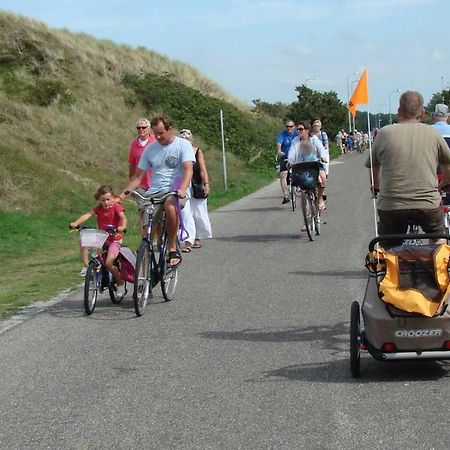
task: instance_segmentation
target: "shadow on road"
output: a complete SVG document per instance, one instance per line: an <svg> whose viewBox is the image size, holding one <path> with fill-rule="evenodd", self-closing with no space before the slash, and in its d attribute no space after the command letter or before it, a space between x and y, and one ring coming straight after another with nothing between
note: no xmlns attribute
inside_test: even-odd
<svg viewBox="0 0 450 450"><path fill-rule="evenodd" d="M202 338L237 341L268 342L278 343L287 342L310 343L307 350L311 351L311 346L316 346L318 354L323 355L325 350L330 358L336 357L329 361L298 364L266 371L263 376L257 379L248 380L249 382L274 381L281 378L296 381L303 381L325 383L357 383L362 384L372 382L399 382L437 380L444 377L450 377L450 362L417 361L378 362L367 353L363 353L361 357L361 378L353 379L350 374L349 357L342 358L343 354L349 354L349 322L340 322L334 325L322 325L303 327L293 327L282 330L264 329L246 329L238 331L212 331L199 334ZM300 344L293 358L301 359L302 348Z"/></svg>
<svg viewBox="0 0 450 450"><path fill-rule="evenodd" d="M110 297L103 297L97 300L97 303L93 315L87 316L84 310L83 301L81 295L79 299L75 298L60 303L50 308L46 311L49 315L61 318L66 318L70 319L77 318L85 318L91 320L118 321L127 320L136 318L133 301L131 296L127 296L120 304L113 304L109 298ZM162 297L156 296L147 306L147 308L157 307L159 304L167 304Z"/></svg>
<svg viewBox="0 0 450 450"><path fill-rule="evenodd" d="M348 271L350 270L332 271L325 271L327 270L319 271L294 271L289 273L293 275L301 275L319 277L331 277L348 278L363 279L367 278L367 270L361 269L362 270Z"/></svg>
<svg viewBox="0 0 450 450"><path fill-rule="evenodd" d="M274 211L280 211L283 209L282 205L278 206L267 207L257 208L237 209L229 209L218 211L214 211L215 214L220 213L244 213L248 212L251 213L255 212L256 213Z"/></svg>
<svg viewBox="0 0 450 450"><path fill-rule="evenodd" d="M260 342L272 342L276 343L285 342L320 342L320 348L337 351L341 353L343 349L348 344L349 325L346 321L333 325L326 325L310 326L302 328L296 327L292 327L282 330L260 329L247 329L239 331L212 331L199 334L201 337L209 339L232 340L238 340Z"/></svg>
<svg viewBox="0 0 450 450"><path fill-rule="evenodd" d="M280 243L284 241L291 241L293 240L298 241L302 240L306 243L310 243L305 233L303 237L300 232L293 234L282 234L250 235L225 236L221 237L214 237L214 241L237 242L261 242L265 243L272 242L276 242Z"/></svg>
<svg viewBox="0 0 450 450"><path fill-rule="evenodd" d="M309 363L289 366L276 369L265 372L263 378L257 381L275 381L280 378L295 381L303 381L321 383L341 383L364 384L374 382L378 383L383 382L400 382L431 381L438 380L445 377L450 377L449 366L444 363L425 361L380 362L373 359L369 356L362 356L361 361L361 374L360 378L355 379L351 377L350 370L349 359L342 359L316 363ZM248 381L254 382L257 380L249 380Z"/></svg>

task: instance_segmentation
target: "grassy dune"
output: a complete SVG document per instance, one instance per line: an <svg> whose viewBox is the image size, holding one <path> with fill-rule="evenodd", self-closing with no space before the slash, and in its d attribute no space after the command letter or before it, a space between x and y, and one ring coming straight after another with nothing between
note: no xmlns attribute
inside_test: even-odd
<svg viewBox="0 0 450 450"><path fill-rule="evenodd" d="M77 274L79 263L75 236L68 233L67 224L94 204L93 193L99 185L107 183L119 191L127 181L127 155L130 142L135 136L135 121L140 117L148 117L159 111L151 106L127 101L134 93L121 82L125 74L142 77L149 73L170 74L173 80L239 111L246 122L268 130L272 138L267 141L267 148L273 148L273 137L280 124L264 117L253 117L249 106L230 96L214 82L206 78L191 66L168 58L145 48L133 48L65 30L50 29L45 24L5 12L0 12L0 178L0 225L3 237L0 243L0 254L7 259L10 268L0 274L0 315L16 307L56 295L61 289L78 285L81 281ZM247 194L274 178L274 171L266 166L256 170L227 149L228 177L229 190L223 191L221 141L215 144L193 130L198 144L205 149L213 190L209 203L214 208ZM132 247L137 243L137 237L132 231L127 238ZM243 130L227 130L234 137ZM181 128L187 125L175 123ZM133 210L131 202L127 209Z"/></svg>

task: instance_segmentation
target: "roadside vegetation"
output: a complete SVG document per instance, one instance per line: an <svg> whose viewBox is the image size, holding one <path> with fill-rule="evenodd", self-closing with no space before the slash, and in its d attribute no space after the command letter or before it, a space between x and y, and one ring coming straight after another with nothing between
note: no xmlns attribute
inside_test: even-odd
<svg viewBox="0 0 450 450"><path fill-rule="evenodd" d="M189 65L173 61L150 50L121 45L64 30L52 30L42 23L0 11L0 159L0 224L2 235L0 250L5 267L0 276L0 317L22 305L54 296L62 290L79 286L82 280L78 276L80 265L76 233L69 233L68 223L95 204L93 194L100 184L110 184L118 191L125 185L127 178L127 156L130 143L135 136L135 122L140 117L149 117L156 113L167 112L178 128L189 128L194 132L195 142L205 150L212 186L209 206L214 209L250 193L275 179L274 136L282 127L286 110L264 104L278 113L271 115L257 107L253 108L232 97ZM224 190L219 112L224 112L228 182L228 190ZM133 202L126 203L130 223L126 243L133 249L138 243Z"/></svg>

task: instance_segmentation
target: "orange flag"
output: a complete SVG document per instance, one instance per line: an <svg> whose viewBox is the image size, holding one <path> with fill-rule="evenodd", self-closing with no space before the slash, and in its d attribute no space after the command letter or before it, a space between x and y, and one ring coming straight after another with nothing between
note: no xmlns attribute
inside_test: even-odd
<svg viewBox="0 0 450 450"><path fill-rule="evenodd" d="M356 114L356 106L359 104L369 104L368 95L367 69L365 69L362 74L348 105L349 110L354 118Z"/></svg>

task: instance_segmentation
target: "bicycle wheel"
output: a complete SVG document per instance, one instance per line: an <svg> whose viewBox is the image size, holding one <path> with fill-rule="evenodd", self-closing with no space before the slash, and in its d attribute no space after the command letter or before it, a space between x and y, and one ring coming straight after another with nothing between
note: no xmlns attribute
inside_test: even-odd
<svg viewBox="0 0 450 450"><path fill-rule="evenodd" d="M163 241L162 250L159 263L160 265L161 287L163 296L166 302L173 300L175 296L178 278L178 267L173 267L169 265L168 260L168 254L167 235L165 235ZM177 241L177 250L180 251L179 244Z"/></svg>
<svg viewBox="0 0 450 450"><path fill-rule="evenodd" d="M125 296L121 296L117 295L117 287L113 277L111 273L108 273L109 281L108 289L110 298L113 303L116 304L120 304ZM117 261L116 265L120 273L120 263L121 262ZM126 281L125 283L125 293L126 291Z"/></svg>
<svg viewBox="0 0 450 450"><path fill-rule="evenodd" d="M95 308L98 295L99 287L99 273L95 264L90 263L88 267L85 277L84 292L84 305L85 311L87 315L91 315Z"/></svg>
<svg viewBox="0 0 450 450"><path fill-rule="evenodd" d="M320 235L320 211L317 200L317 195L315 194L312 202L313 208L313 217L315 232L316 235Z"/></svg>
<svg viewBox="0 0 450 450"><path fill-rule="evenodd" d="M313 208L312 204L311 197L308 192L302 190L301 195L301 203L304 222L309 239L312 241L314 240L314 234L313 227L314 229L313 216Z"/></svg>
<svg viewBox="0 0 450 450"><path fill-rule="evenodd" d="M360 373L360 345L361 341L360 324L360 310L359 303L354 300L351 306L350 329L350 367L352 376L355 378L359 377Z"/></svg>
<svg viewBox="0 0 450 450"><path fill-rule="evenodd" d="M296 193L296 188L291 185L290 188L290 189L291 207L293 212L295 211L296 207L296 198L297 200Z"/></svg>
<svg viewBox="0 0 450 450"><path fill-rule="evenodd" d="M137 316L143 316L148 299L152 297L152 260L149 245L147 242L143 242L138 250L135 269L134 292L133 296L135 311Z"/></svg>

